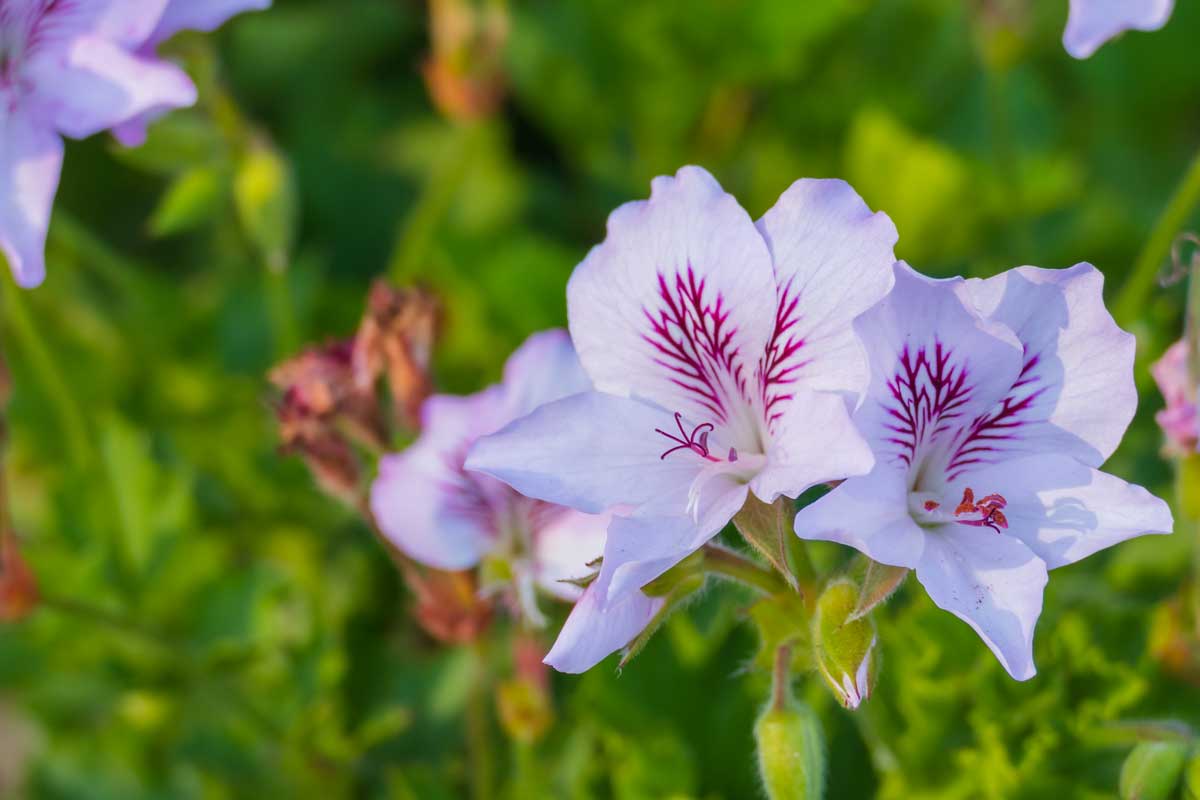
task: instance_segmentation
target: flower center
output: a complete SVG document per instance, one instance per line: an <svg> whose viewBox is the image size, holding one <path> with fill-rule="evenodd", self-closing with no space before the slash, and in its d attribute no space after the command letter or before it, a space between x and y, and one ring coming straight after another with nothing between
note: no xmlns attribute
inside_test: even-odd
<svg viewBox="0 0 1200 800"><path fill-rule="evenodd" d="M1002 495L994 493L986 495L977 501L973 490L969 487L964 489L962 497L952 513L947 510L950 504L945 504L930 492L912 492L909 499L910 511L915 521L924 526L932 526L953 523L974 527L987 527L998 533L1009 525L1003 510L1008 503Z"/></svg>

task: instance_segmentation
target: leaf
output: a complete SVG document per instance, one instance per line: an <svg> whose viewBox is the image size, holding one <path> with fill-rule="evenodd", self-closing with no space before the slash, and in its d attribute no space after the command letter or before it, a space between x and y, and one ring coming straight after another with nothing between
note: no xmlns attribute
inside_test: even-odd
<svg viewBox="0 0 1200 800"><path fill-rule="evenodd" d="M870 559L857 604L847 621L854 621L867 615L876 607L887 600L900 586L909 572L907 568L881 564Z"/></svg>
<svg viewBox="0 0 1200 800"><path fill-rule="evenodd" d="M219 171L209 166L200 166L186 171L173 180L149 220L149 230L153 236L162 237L180 233L197 227L211 217L220 204L226 190L226 183Z"/></svg>
<svg viewBox="0 0 1200 800"><path fill-rule="evenodd" d="M750 493L746 503L732 521L745 540L769 561L794 590L798 588L798 582L788 563L787 548L790 537L794 536L793 530L794 510L791 499L781 497L774 503L767 505Z"/></svg>

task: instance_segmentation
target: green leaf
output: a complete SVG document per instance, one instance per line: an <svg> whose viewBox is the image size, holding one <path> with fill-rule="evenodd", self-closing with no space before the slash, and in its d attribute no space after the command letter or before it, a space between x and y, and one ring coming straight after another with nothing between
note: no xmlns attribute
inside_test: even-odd
<svg viewBox="0 0 1200 800"><path fill-rule="evenodd" d="M887 600L900 586L909 572L908 568L885 565L868 559L868 565L857 604L849 617L849 621L857 620L867 615L876 607Z"/></svg>
<svg viewBox="0 0 1200 800"><path fill-rule="evenodd" d="M1124 800L1167 800L1178 784L1189 748L1185 742L1143 742L1134 748L1122 766L1119 784L1120 797Z"/></svg>
<svg viewBox="0 0 1200 800"><path fill-rule="evenodd" d="M791 537L795 536L793 525L795 514L792 502L789 498L781 497L772 504L765 504L751 493L743 507L733 519L734 524L745 540L769 561L794 590L798 587L797 579L788 563L787 547Z"/></svg>
<svg viewBox="0 0 1200 800"><path fill-rule="evenodd" d="M228 187L221 172L210 166L200 166L185 171L172 181L149 220L149 229L151 234L158 237L168 236L196 228L212 217L219 207Z"/></svg>

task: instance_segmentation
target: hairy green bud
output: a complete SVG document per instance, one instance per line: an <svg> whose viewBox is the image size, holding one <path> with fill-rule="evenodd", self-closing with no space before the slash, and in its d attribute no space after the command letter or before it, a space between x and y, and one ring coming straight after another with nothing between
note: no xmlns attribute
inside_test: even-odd
<svg viewBox="0 0 1200 800"><path fill-rule="evenodd" d="M847 580L840 580L830 584L818 599L813 624L813 638L815 658L820 673L840 702L849 709L854 709L869 697L874 678L874 654L876 634L873 622L867 617L854 618L859 601L859 591L855 584Z"/></svg>
<svg viewBox="0 0 1200 800"><path fill-rule="evenodd" d="M1173 793L1179 781L1189 749L1187 743L1180 741L1156 741L1139 743L1132 751L1122 766L1119 782L1119 793L1122 800L1167 800Z"/></svg>
<svg viewBox="0 0 1200 800"><path fill-rule="evenodd" d="M755 732L760 772L767 796L772 800L815 800L823 795L825 769L823 737L819 721L811 709L789 697L782 708L769 706L756 723Z"/></svg>

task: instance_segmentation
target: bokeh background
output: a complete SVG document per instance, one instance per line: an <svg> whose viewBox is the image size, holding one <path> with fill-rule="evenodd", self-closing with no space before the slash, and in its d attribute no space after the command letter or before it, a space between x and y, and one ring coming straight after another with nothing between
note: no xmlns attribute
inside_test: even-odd
<svg viewBox="0 0 1200 800"><path fill-rule="evenodd" d="M1079 63L1060 47L1068 0L662 0L521 0L491 5L489 34L466 45L431 35L431 7L401 0L278 0L271 11L236 18L217 34L180 37L170 45L201 85L201 104L160 122L145 147L123 151L105 136L70 144L50 235L47 284L27 293L0 277L0 333L13 378L8 469L14 524L44 597L30 617L0 627L0 796L94 800L146 798L752 798L758 795L751 728L768 688L744 614L749 597L723 584L671 620L643 653L620 673L612 659L582 677L554 676L554 727L535 745L514 744L497 722L490 678L511 671L503 623L474 648L438 645L412 621L410 596L388 557L356 514L318 491L300 459L280 455L266 371L302 345L353 332L373 278L431 287L446 309L434 365L441 390L471 392L497 379L504 357L531 331L565 323L564 283L618 203L647 195L649 179L686 163L704 164L757 217L797 177L843 177L898 224L900 256L928 274L986 276L1016 265L1097 264L1121 323L1139 335L1140 415L1108 469L1173 500L1176 487L1151 416L1162 405L1144 367L1181 333L1185 287L1156 285L1170 261L1148 239L1200 143L1199 4L1183 2L1165 31L1128 36ZM966 625L935 608L913 581L879 614L883 658L878 692L857 714L843 711L817 680L807 693L827 730L831 798L1110 798L1129 744L1109 723L1166 717L1200 724L1200 674L1186 592L1195 530L1184 524L1174 536L1142 539L1053 573L1036 643L1037 679L1014 683ZM815 553L827 565L848 557L832 545Z"/></svg>

